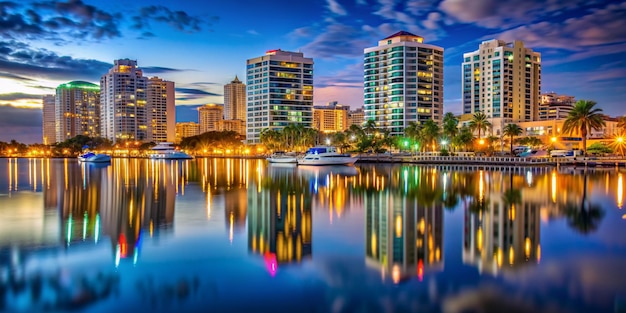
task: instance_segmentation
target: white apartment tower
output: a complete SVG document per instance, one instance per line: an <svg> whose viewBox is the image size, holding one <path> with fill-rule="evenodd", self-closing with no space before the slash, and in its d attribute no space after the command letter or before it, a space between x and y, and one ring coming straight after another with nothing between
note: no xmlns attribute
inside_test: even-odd
<svg viewBox="0 0 626 313"><path fill-rule="evenodd" d="M224 120L240 120L245 122L247 117L246 106L246 85L241 82L236 75L234 80L224 86Z"/></svg>
<svg viewBox="0 0 626 313"><path fill-rule="evenodd" d="M116 142L122 140L148 141L148 128L146 106L148 78L143 76L142 70L137 68L137 60L121 59L114 61L114 65L107 74L103 75L100 82L101 99L101 136Z"/></svg>
<svg viewBox="0 0 626 313"><path fill-rule="evenodd" d="M247 60L247 131L246 138L248 143L254 144L260 142L260 133L265 129L281 129L289 125L301 125L305 127L312 127L313 117L313 59L304 57L303 53L283 51L279 49L267 51L265 55Z"/></svg>
<svg viewBox="0 0 626 313"><path fill-rule="evenodd" d="M56 142L62 142L78 135L83 135L91 137L96 137L100 136L100 88L98 85L82 81L73 81L58 86L56 90L55 103L54 107L55 111L55 134Z"/></svg>
<svg viewBox="0 0 626 313"><path fill-rule="evenodd" d="M175 84L171 81L166 81L158 77L153 77L148 80L147 91L147 118L148 124L147 141L154 142L174 142L176 138L176 123L175 100Z"/></svg>
<svg viewBox="0 0 626 313"><path fill-rule="evenodd" d="M493 126L493 135L499 135L503 126L507 123L537 120L540 97L541 58L540 53L536 52L529 48L525 48L523 42L519 41L508 43L501 40L490 40L481 43L478 50L468 53L464 53L463 72L463 113L468 114L483 112L489 119Z"/></svg>
<svg viewBox="0 0 626 313"><path fill-rule="evenodd" d="M373 120L378 129L390 131L390 135L403 135L405 127L411 122L422 123L431 119L440 124L443 112L443 48L423 43L423 38L404 31L400 31L378 42L377 46L364 49L364 108L365 120Z"/></svg>
<svg viewBox="0 0 626 313"><path fill-rule="evenodd" d="M42 99L43 104L42 129L43 141L42 139L43 144L48 145L56 143L55 117L55 95L44 95Z"/></svg>

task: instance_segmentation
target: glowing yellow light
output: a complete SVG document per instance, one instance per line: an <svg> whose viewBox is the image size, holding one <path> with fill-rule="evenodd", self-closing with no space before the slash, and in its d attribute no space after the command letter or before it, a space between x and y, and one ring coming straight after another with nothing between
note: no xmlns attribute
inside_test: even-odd
<svg viewBox="0 0 626 313"><path fill-rule="evenodd" d="M418 224L420 234L423 234L425 230L425 221L423 217L422 217L419 222L419 226Z"/></svg>
<svg viewBox="0 0 626 313"><path fill-rule="evenodd" d="M511 246L509 250L509 264L512 265L514 264L514 250L512 246Z"/></svg>
<svg viewBox="0 0 626 313"><path fill-rule="evenodd" d="M503 254L502 249L500 248L498 248L496 256L497 263L498 267L500 267L502 266Z"/></svg>
<svg viewBox="0 0 626 313"><path fill-rule="evenodd" d="M485 144L485 140L484 139L480 139L479 142L480 145L484 145Z"/></svg>
<svg viewBox="0 0 626 313"><path fill-rule="evenodd" d="M624 140L624 138L622 137L617 137L617 139L616 139L618 143L622 143Z"/></svg>
<svg viewBox="0 0 626 313"><path fill-rule="evenodd" d="M531 242L530 238L526 237L525 242L525 257L528 259L530 257L531 247Z"/></svg>
<svg viewBox="0 0 626 313"><path fill-rule="evenodd" d="M541 258L541 250L540 245L537 245L536 254L537 252L536 256L537 254L537 263L539 263Z"/></svg>
<svg viewBox="0 0 626 313"><path fill-rule="evenodd" d="M376 255L377 253L377 239L376 234L374 231L371 236L371 247L370 247L372 255Z"/></svg>
<svg viewBox="0 0 626 313"><path fill-rule="evenodd" d="M477 231L476 238L476 246L478 251L480 252L482 249L482 242L483 236L482 229L480 226Z"/></svg>
<svg viewBox="0 0 626 313"><path fill-rule="evenodd" d="M551 142L553 142L553 143L557 141L557 138L555 137L551 137Z"/></svg>

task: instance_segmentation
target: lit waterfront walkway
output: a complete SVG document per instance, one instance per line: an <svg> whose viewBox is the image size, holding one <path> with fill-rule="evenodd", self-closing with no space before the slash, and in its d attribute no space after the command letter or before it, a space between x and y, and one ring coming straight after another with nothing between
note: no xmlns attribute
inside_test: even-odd
<svg viewBox="0 0 626 313"><path fill-rule="evenodd" d="M536 167L540 166L551 167L569 166L578 167L622 167L626 166L626 160L622 158L584 158L580 157L576 158L524 157L486 157L464 156L436 156L414 155L365 154L357 155L358 162L367 163L409 163L439 165L464 165L513 166L523 166Z"/></svg>

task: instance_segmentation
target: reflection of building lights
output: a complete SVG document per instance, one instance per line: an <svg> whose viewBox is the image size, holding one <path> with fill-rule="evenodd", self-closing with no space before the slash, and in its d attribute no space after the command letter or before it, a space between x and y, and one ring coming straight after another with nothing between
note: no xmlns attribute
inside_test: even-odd
<svg viewBox="0 0 626 313"><path fill-rule="evenodd" d="M377 255L377 240L376 233L374 232L372 232L371 239L371 248L370 246L371 254L373 255Z"/></svg>
<svg viewBox="0 0 626 313"><path fill-rule="evenodd" d="M276 254L272 253L265 253L264 258L267 269L273 278L276 274L278 265L277 262Z"/></svg>
<svg viewBox="0 0 626 313"><path fill-rule="evenodd" d="M526 176L527 183L529 187L532 185L533 177L532 173L529 169L529 171L527 171Z"/></svg>
<svg viewBox="0 0 626 313"><path fill-rule="evenodd" d="M526 237L525 242L525 256L527 260L530 256L531 248L531 241L529 237Z"/></svg>
<svg viewBox="0 0 626 313"><path fill-rule="evenodd" d="M498 248L496 255L496 259L498 268L500 268L502 265L503 257L503 253L501 248Z"/></svg>
<svg viewBox="0 0 626 313"><path fill-rule="evenodd" d="M423 280L424 269L423 260L420 259L418 262L417 271L418 278L420 282Z"/></svg>
<svg viewBox="0 0 626 313"><path fill-rule="evenodd" d="M617 194L617 205L619 209L621 209L623 205L623 177L621 173L618 174Z"/></svg>
<svg viewBox="0 0 626 313"><path fill-rule="evenodd" d="M400 238L402 235L402 217L401 215L397 215L395 221L395 232L396 238Z"/></svg>
<svg viewBox="0 0 626 313"><path fill-rule="evenodd" d="M484 179L483 172L484 171L480 170L479 175L479 200L482 201L484 196Z"/></svg>
<svg viewBox="0 0 626 313"><path fill-rule="evenodd" d="M514 250L512 245L509 250L509 264L512 265L514 264Z"/></svg>
<svg viewBox="0 0 626 313"><path fill-rule="evenodd" d="M553 172L551 176L551 198L553 203L556 203L557 189L557 181L556 172Z"/></svg>
<svg viewBox="0 0 626 313"><path fill-rule="evenodd" d="M395 263L392 269L392 280L394 284L398 284L400 281L400 279L401 275L399 266L396 264Z"/></svg>
<svg viewBox="0 0 626 313"><path fill-rule="evenodd" d="M483 238L482 227L479 227L477 231L476 238L476 247L479 252L482 250L482 242Z"/></svg>
<svg viewBox="0 0 626 313"><path fill-rule="evenodd" d="M539 263L541 258L541 249L539 244L538 243L536 251L537 263Z"/></svg>

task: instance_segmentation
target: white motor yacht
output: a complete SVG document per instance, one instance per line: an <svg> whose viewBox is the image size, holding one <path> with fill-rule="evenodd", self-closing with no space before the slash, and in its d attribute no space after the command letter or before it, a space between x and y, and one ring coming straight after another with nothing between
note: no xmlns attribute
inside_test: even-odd
<svg viewBox="0 0 626 313"><path fill-rule="evenodd" d="M304 157L298 159L298 165L347 165L349 166L354 164L358 159L353 157L348 154L341 154L337 152L335 147L329 146L316 146L308 149Z"/></svg>
<svg viewBox="0 0 626 313"><path fill-rule="evenodd" d="M295 153L291 152L286 152L278 151L274 153L270 156L271 157L265 158L271 163L297 163L297 157Z"/></svg>
<svg viewBox="0 0 626 313"><path fill-rule="evenodd" d="M97 154L93 152L89 151L78 156L78 160L82 162L86 162L101 163L110 162L112 157L106 154Z"/></svg>
<svg viewBox="0 0 626 313"><path fill-rule="evenodd" d="M153 152L148 156L152 159L192 159L193 157L184 152L175 149L172 143L166 142L162 142L153 147L152 150Z"/></svg>

